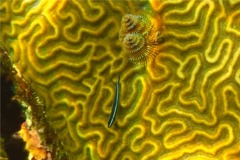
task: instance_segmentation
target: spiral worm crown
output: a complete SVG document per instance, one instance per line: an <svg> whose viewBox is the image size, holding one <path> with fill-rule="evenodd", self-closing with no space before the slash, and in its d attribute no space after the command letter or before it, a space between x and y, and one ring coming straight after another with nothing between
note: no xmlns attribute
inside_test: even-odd
<svg viewBox="0 0 240 160"><path fill-rule="evenodd" d="M149 32L151 28L151 24L147 16L137 15L129 14L127 14L123 16L121 23L121 27L119 35L121 42L125 36L130 33L140 33L145 35L148 31Z"/></svg>
<svg viewBox="0 0 240 160"><path fill-rule="evenodd" d="M155 50L153 50L154 46L152 42L155 41L150 37L153 37L152 34L156 33L152 31L153 24L152 24L148 16L128 14L127 14L123 16L121 23L121 28L119 34L119 38L122 43L123 47L123 57L127 59L129 61L135 64L145 64L150 60L153 55L155 55Z"/></svg>

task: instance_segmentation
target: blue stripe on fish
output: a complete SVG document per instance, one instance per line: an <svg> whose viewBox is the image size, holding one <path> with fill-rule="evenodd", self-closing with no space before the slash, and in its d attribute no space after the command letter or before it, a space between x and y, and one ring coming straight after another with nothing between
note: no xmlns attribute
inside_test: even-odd
<svg viewBox="0 0 240 160"><path fill-rule="evenodd" d="M110 128L112 125L115 119L118 107L119 99L120 86L119 82L120 76L119 76L117 81L116 86L115 98L113 106L110 117L109 116L108 127Z"/></svg>

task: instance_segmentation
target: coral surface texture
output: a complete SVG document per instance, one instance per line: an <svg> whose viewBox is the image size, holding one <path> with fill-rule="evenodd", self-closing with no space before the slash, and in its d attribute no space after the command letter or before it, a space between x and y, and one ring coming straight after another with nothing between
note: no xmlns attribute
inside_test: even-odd
<svg viewBox="0 0 240 160"><path fill-rule="evenodd" d="M152 0L148 1L82 0L1 0L0 7L1 36L0 40L10 52L12 61L16 66L24 79L28 82L37 94L44 99L46 114L47 119L59 137L70 160L87 159L100 160L104 159L121 160L125 159L134 160L174 160L198 159L207 160L235 160L240 159L240 0ZM151 38L147 33L138 32L136 37L132 34L122 41L119 37L122 19L127 14L139 16L146 16L150 19L144 23L145 27L152 26L151 34L156 37L152 43L147 40ZM150 46L147 50L149 56L154 51L154 57L143 65L136 65L124 59L123 52L132 42L140 43L142 48L146 43ZM108 129L108 121L115 98L115 88L118 77L120 86L118 110L115 121L112 126ZM160 26L161 30L155 27L156 23ZM131 20L125 19L124 24ZM121 43L127 40L126 44Z"/></svg>

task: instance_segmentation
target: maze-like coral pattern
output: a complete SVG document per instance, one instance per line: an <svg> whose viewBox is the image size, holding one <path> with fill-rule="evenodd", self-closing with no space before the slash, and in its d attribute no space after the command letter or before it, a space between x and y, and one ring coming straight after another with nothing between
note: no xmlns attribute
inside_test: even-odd
<svg viewBox="0 0 240 160"><path fill-rule="evenodd" d="M28 81L38 94L44 97L46 105L46 116L62 141L70 159L158 159L162 160L183 159L217 159L236 160L240 158L240 1L208 0L155 0L139 2L135 1L96 1L92 0L86 1L67 0L53 1L44 0L34 1L11 1L7 0L0 3L1 21L1 40L11 52L13 60L24 77ZM159 46L161 52L156 56L154 61L144 67L134 67L121 59L121 45L118 36L122 16L129 13L134 14L153 14L161 17L164 25L163 42ZM122 75L120 81L121 85L120 104L116 120L111 128L107 127L108 118L111 111L115 93L115 85L118 75Z"/></svg>

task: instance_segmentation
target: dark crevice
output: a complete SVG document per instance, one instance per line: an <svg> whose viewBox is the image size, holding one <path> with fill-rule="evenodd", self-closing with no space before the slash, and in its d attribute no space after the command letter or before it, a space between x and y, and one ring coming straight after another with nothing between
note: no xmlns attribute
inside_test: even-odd
<svg viewBox="0 0 240 160"><path fill-rule="evenodd" d="M16 102L11 99L14 95L13 88L14 88L13 83L10 79L7 78L9 77L1 72L1 136L4 140L4 148L9 160L26 160L28 156L28 152L24 149L25 145L25 142L21 139L17 137L14 137L13 134L20 130L21 125L25 120L21 110L21 106Z"/></svg>

